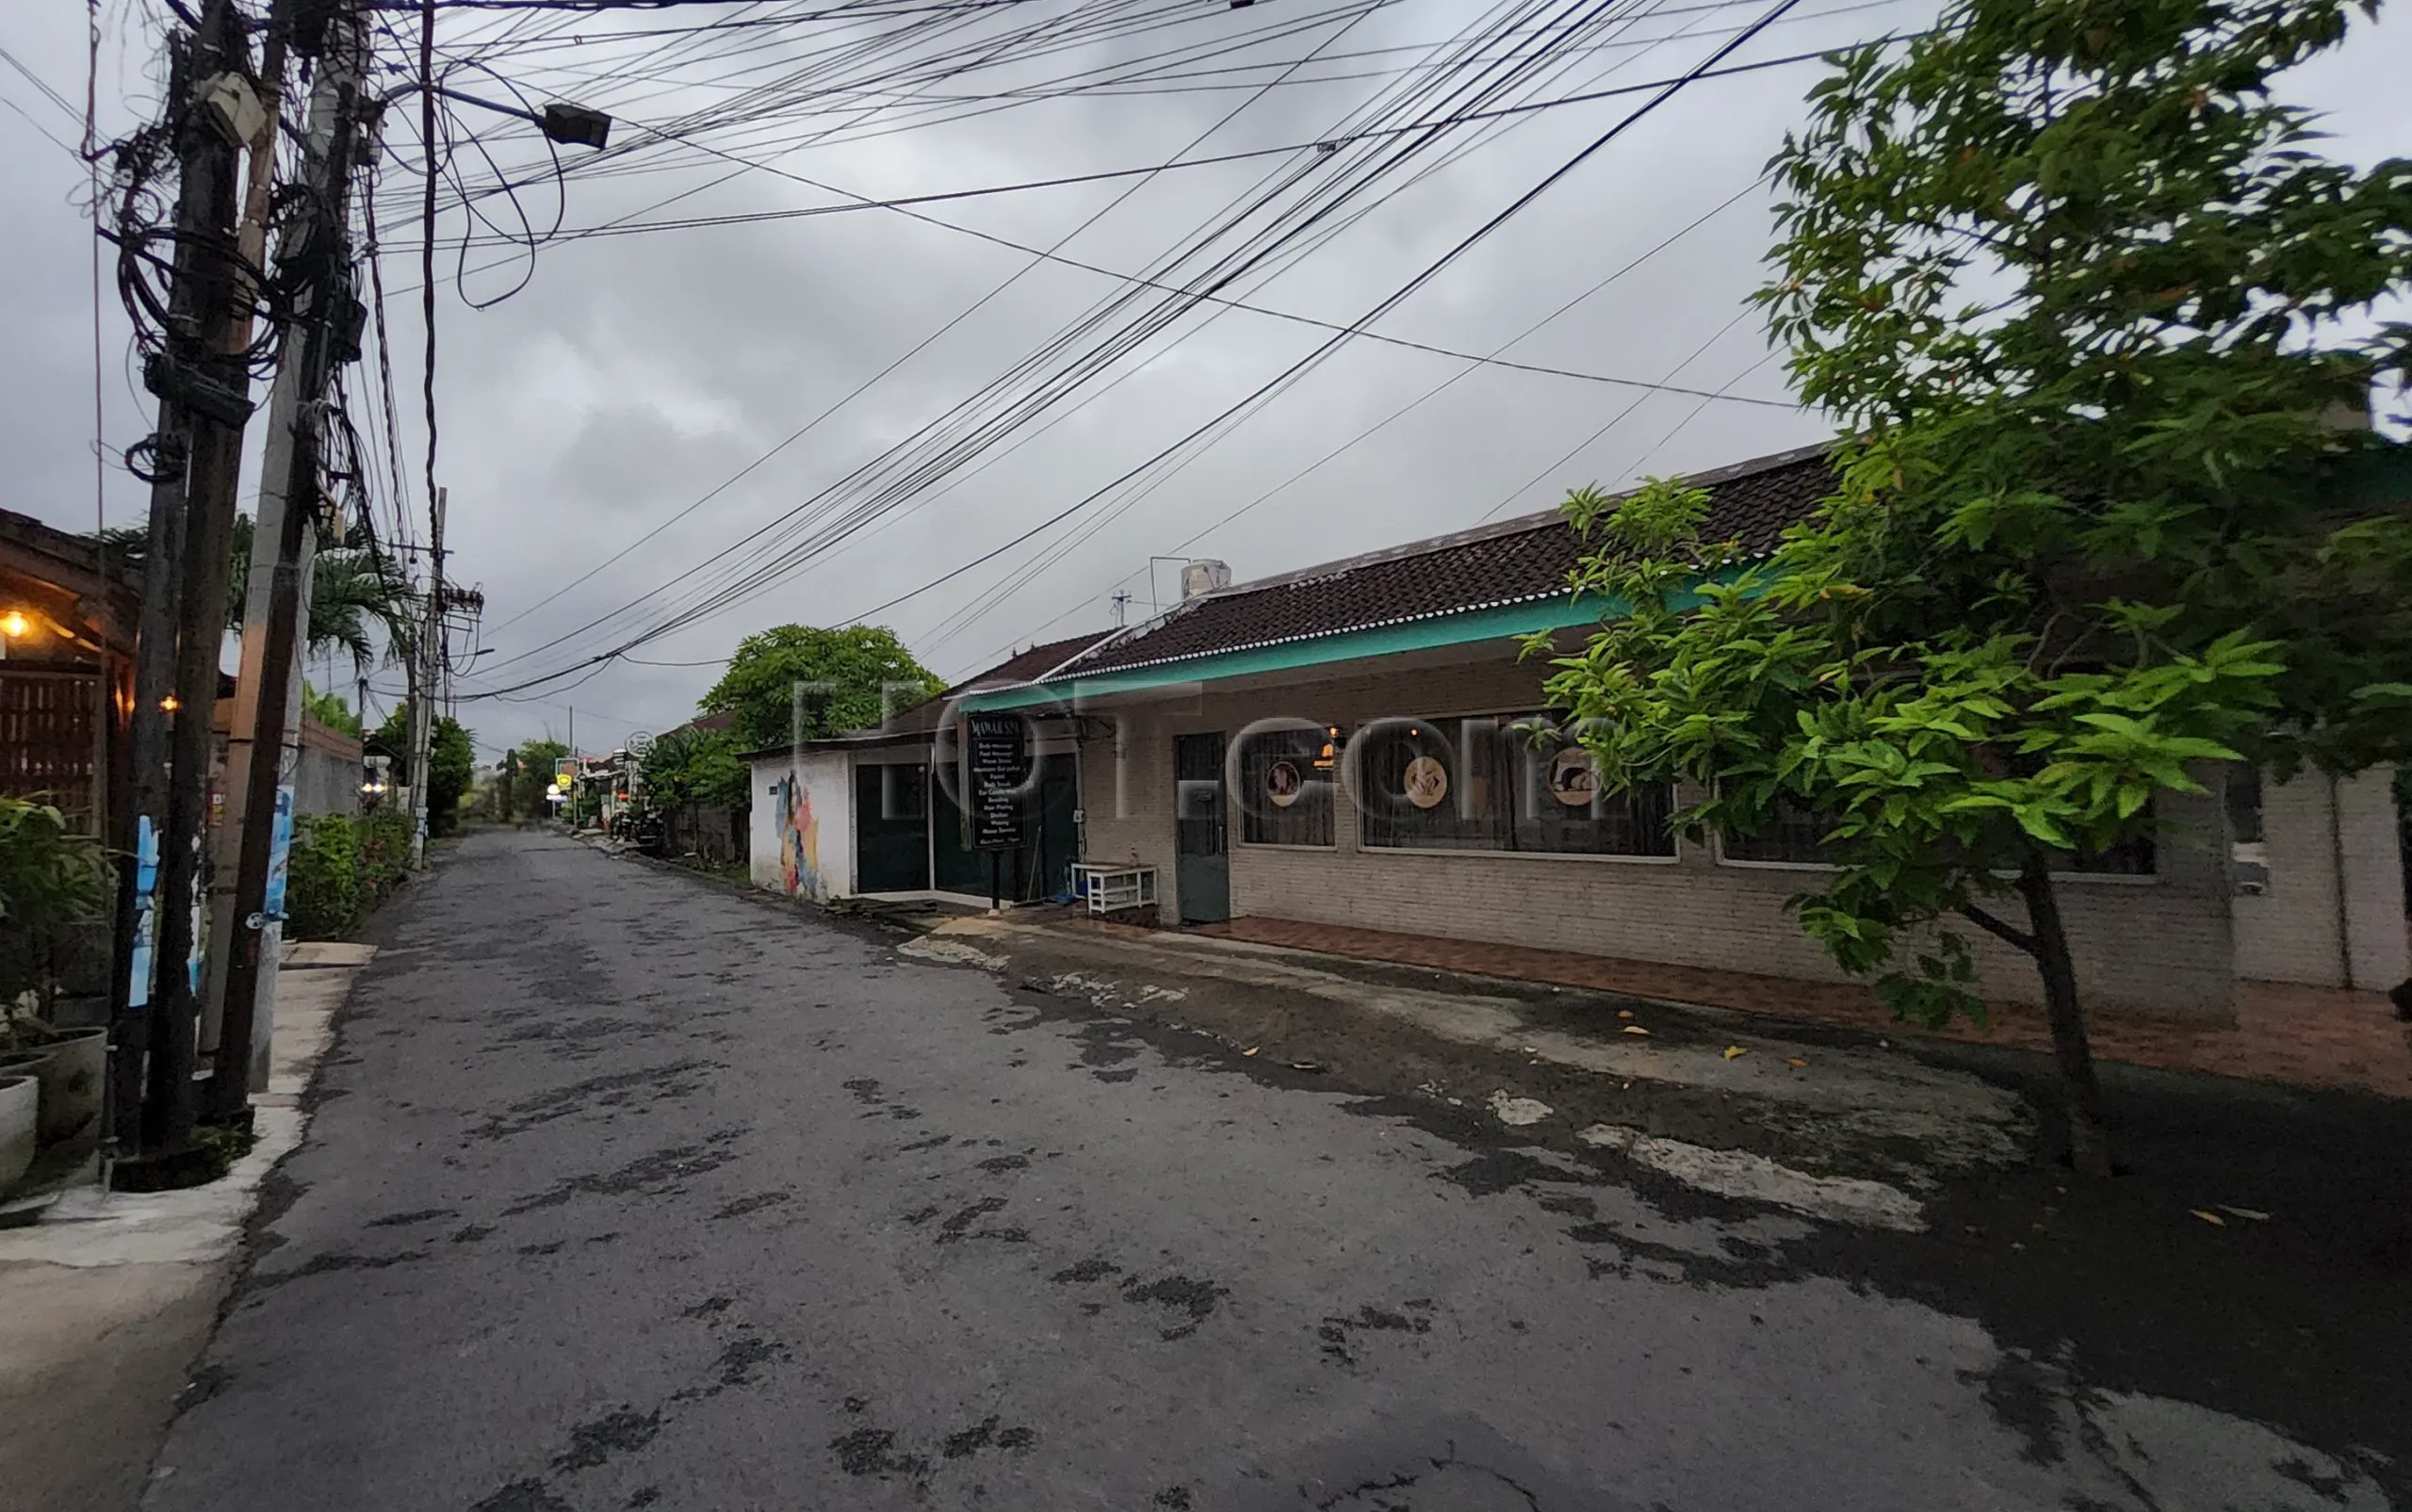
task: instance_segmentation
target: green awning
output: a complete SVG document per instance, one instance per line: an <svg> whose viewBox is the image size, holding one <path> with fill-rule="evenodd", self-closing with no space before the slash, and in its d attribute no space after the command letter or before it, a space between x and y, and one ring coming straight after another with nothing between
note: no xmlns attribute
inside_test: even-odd
<svg viewBox="0 0 2412 1512"><path fill-rule="evenodd" d="M1056 702L1076 703L1114 695L1487 642L1600 622L1603 601L1554 595L1546 599L1185 658L1158 665L1109 671L1040 685L1024 685L968 695L960 707L967 711L1006 709Z"/></svg>

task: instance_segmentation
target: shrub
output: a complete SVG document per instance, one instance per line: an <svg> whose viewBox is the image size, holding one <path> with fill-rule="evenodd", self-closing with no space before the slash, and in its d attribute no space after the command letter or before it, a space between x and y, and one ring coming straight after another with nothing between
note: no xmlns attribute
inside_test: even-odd
<svg viewBox="0 0 2412 1512"><path fill-rule="evenodd" d="M288 865L286 928L295 938L329 938L348 934L398 889L407 874L412 826L411 817L397 808L381 808L355 817L337 814L305 816L299 821Z"/></svg>
<svg viewBox="0 0 2412 1512"><path fill-rule="evenodd" d="M413 827L412 816L397 808L385 807L364 813L355 823L359 837L359 871L364 893L364 912L383 902L399 886L407 872Z"/></svg>
<svg viewBox="0 0 2412 1512"><path fill-rule="evenodd" d="M28 989L47 995L57 987L60 961L83 927L105 918L113 896L115 872L107 853L99 842L72 829L57 808L36 801L0 795L0 1001L12 1000Z"/></svg>
<svg viewBox="0 0 2412 1512"><path fill-rule="evenodd" d="M289 854L285 905L287 931L299 938L328 938L347 934L357 925L364 912L359 827L350 816L332 814L302 817Z"/></svg>

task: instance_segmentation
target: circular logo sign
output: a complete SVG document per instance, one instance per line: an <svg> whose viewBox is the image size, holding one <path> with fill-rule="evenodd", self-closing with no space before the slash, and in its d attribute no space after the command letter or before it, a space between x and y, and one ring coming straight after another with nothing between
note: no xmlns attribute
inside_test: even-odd
<svg viewBox="0 0 2412 1512"><path fill-rule="evenodd" d="M1571 746L1556 752L1551 760L1548 776L1550 791L1560 804L1570 807L1589 807L1597 790L1597 779L1590 752L1581 746Z"/></svg>
<svg viewBox="0 0 2412 1512"><path fill-rule="evenodd" d="M626 743L626 747L631 755L641 758L648 755L655 743L655 738L649 732L636 731L629 735Z"/></svg>
<svg viewBox="0 0 2412 1512"><path fill-rule="evenodd" d="M1264 781L1265 795L1278 806L1288 808L1296 802L1305 788L1305 776L1296 762L1285 758L1275 761L1267 770Z"/></svg>
<svg viewBox="0 0 2412 1512"><path fill-rule="evenodd" d="M1446 769L1439 759L1429 756L1415 756L1407 766L1402 775L1402 792L1415 807L1427 810L1438 806L1446 797L1449 786Z"/></svg>

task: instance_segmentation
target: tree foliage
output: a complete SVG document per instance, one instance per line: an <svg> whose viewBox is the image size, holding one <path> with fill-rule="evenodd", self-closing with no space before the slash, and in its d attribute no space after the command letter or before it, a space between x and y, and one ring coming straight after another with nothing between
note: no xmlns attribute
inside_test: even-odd
<svg viewBox="0 0 2412 1512"><path fill-rule="evenodd" d="M751 771L739 757L739 744L729 730L699 730L688 725L667 733L656 740L639 764L648 797L659 807L702 805L737 809L747 805Z"/></svg>
<svg viewBox="0 0 2412 1512"><path fill-rule="evenodd" d="M553 782L558 759L569 754L567 745L552 740L529 740L506 756L493 789L498 810L494 817L507 821L548 818L552 810L545 792Z"/></svg>
<svg viewBox="0 0 2412 1512"><path fill-rule="evenodd" d="M347 654L361 672L380 663L404 661L416 641L420 603L404 578L400 565L364 537L329 541L313 557L307 650L321 655ZM227 628L239 634L247 614L250 568L255 528L250 514L236 515L229 562L230 587L227 602ZM93 532L92 538L112 548L125 561L139 568L147 560L148 534L146 526L118 526Z"/></svg>
<svg viewBox="0 0 2412 1512"><path fill-rule="evenodd" d="M360 717L340 695L318 690L305 680L302 691L302 706L304 713L328 727L357 738L363 733Z"/></svg>
<svg viewBox="0 0 2412 1512"><path fill-rule="evenodd" d="M75 830L58 808L37 800L0 794L0 1036L8 1030L7 1005L30 989L46 995L56 984L57 956L83 928L106 918L116 875L108 852L99 841Z"/></svg>
<svg viewBox="0 0 2412 1512"><path fill-rule="evenodd" d="M468 791L473 778L475 761L473 742L469 733L451 717L438 718L432 730L429 759L428 809L431 834L448 834L457 826L460 799Z"/></svg>
<svg viewBox="0 0 2412 1512"><path fill-rule="evenodd" d="M924 701L943 690L942 682L917 662L893 631L882 626L853 626L831 629L789 625L750 635L739 644L723 676L705 695L699 706L705 712L737 714L736 738L743 748L760 748L878 724L891 712Z"/></svg>
<svg viewBox="0 0 2412 1512"><path fill-rule="evenodd" d="M1813 93L1814 121L1780 153L1776 278L1761 297L1803 397L1845 420L1833 496L1764 561L1702 534L1704 495L1663 480L1621 501L1579 492L1568 508L1596 545L1576 578L1618 612L1551 680L1612 783L1687 779L1707 794L1678 817L1692 829L1749 834L1804 810L1823 826L1835 870L1795 902L1802 926L1848 970L1874 975L1897 1011L1931 1020L1982 1010L1963 922L2031 955L2050 1008L2079 1164L2108 1169L2079 1004L2052 878L2081 854L2169 831L2160 796L2199 793L2217 760L2346 768L2412 753L2412 527L2402 505L2363 505L2356 471L2400 463L2398 447L2336 419L2401 384L2412 331L2371 308L2412 286L2412 166L2352 169L2316 156L2310 118L2271 100L2269 77L2344 37L2348 7L2322 0L1961 0L1930 35L1850 55ZM1914 967L1895 964L1910 930Z"/></svg>
<svg viewBox="0 0 2412 1512"><path fill-rule="evenodd" d="M448 834L457 822L457 805L472 785L475 765L474 743L469 732L448 715L436 719L430 732L428 795L429 826L432 834ZM395 704L383 723L367 738L393 754L392 780L399 784L414 784L417 778L411 769L411 705L406 701Z"/></svg>

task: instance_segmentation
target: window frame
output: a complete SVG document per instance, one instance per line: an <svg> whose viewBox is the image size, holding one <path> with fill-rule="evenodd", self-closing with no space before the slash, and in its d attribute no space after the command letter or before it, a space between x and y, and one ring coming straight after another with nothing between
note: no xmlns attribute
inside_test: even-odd
<svg viewBox="0 0 2412 1512"><path fill-rule="evenodd" d="M2163 878L2159 869L2161 849L2156 837L2148 839L2149 870L2086 870L2067 865L2054 865L2047 873L2055 881L2130 886L2158 885ZM1775 871L1808 872L1833 872L1842 869L1836 862L1736 857L1727 851L1729 837L1722 832L1714 832L1716 864L1722 868ZM2013 877L2013 871L1996 870L1996 876Z"/></svg>
<svg viewBox="0 0 2412 1512"><path fill-rule="evenodd" d="M1274 850L1336 853L1339 849L1340 769L1349 736L1345 728L1332 722L1317 723L1300 720L1294 723L1260 729L1245 726L1230 734L1227 748L1225 846L1227 851L1244 847ZM1257 828L1267 820L1255 789L1261 780L1250 764L1257 756L1259 743L1268 739L1286 739L1301 746L1333 744L1333 766L1327 780L1318 785L1310 777L1309 787L1321 786L1325 794L1317 809L1323 817L1323 837L1318 839L1258 838ZM1290 759L1303 759L1312 766L1319 751L1282 751L1266 760ZM1239 822L1229 822L1233 810Z"/></svg>
<svg viewBox="0 0 2412 1512"><path fill-rule="evenodd" d="M1394 845L1368 839L1365 821L1369 814L1359 787L1365 779L1360 737L1388 725L1458 726L1456 736L1448 738L1453 752L1461 744L1465 721L1492 721L1504 745L1517 722L1555 719L1550 710L1521 706L1459 711L1427 716L1399 716L1368 721L1349 731L1344 759L1350 811L1357 817L1356 846L1358 853L1447 857L1475 857L1552 862L1601 862L1662 866L1680 865L1682 840L1671 825L1668 827L1666 852L1540 850L1518 848L1516 831L1525 821L1519 811L1517 793L1522 775L1511 770L1492 774L1507 787L1507 845L1503 848L1455 845ZM1669 813L1675 807L1674 783L1667 784ZM1459 774L1452 772L1453 785Z"/></svg>

